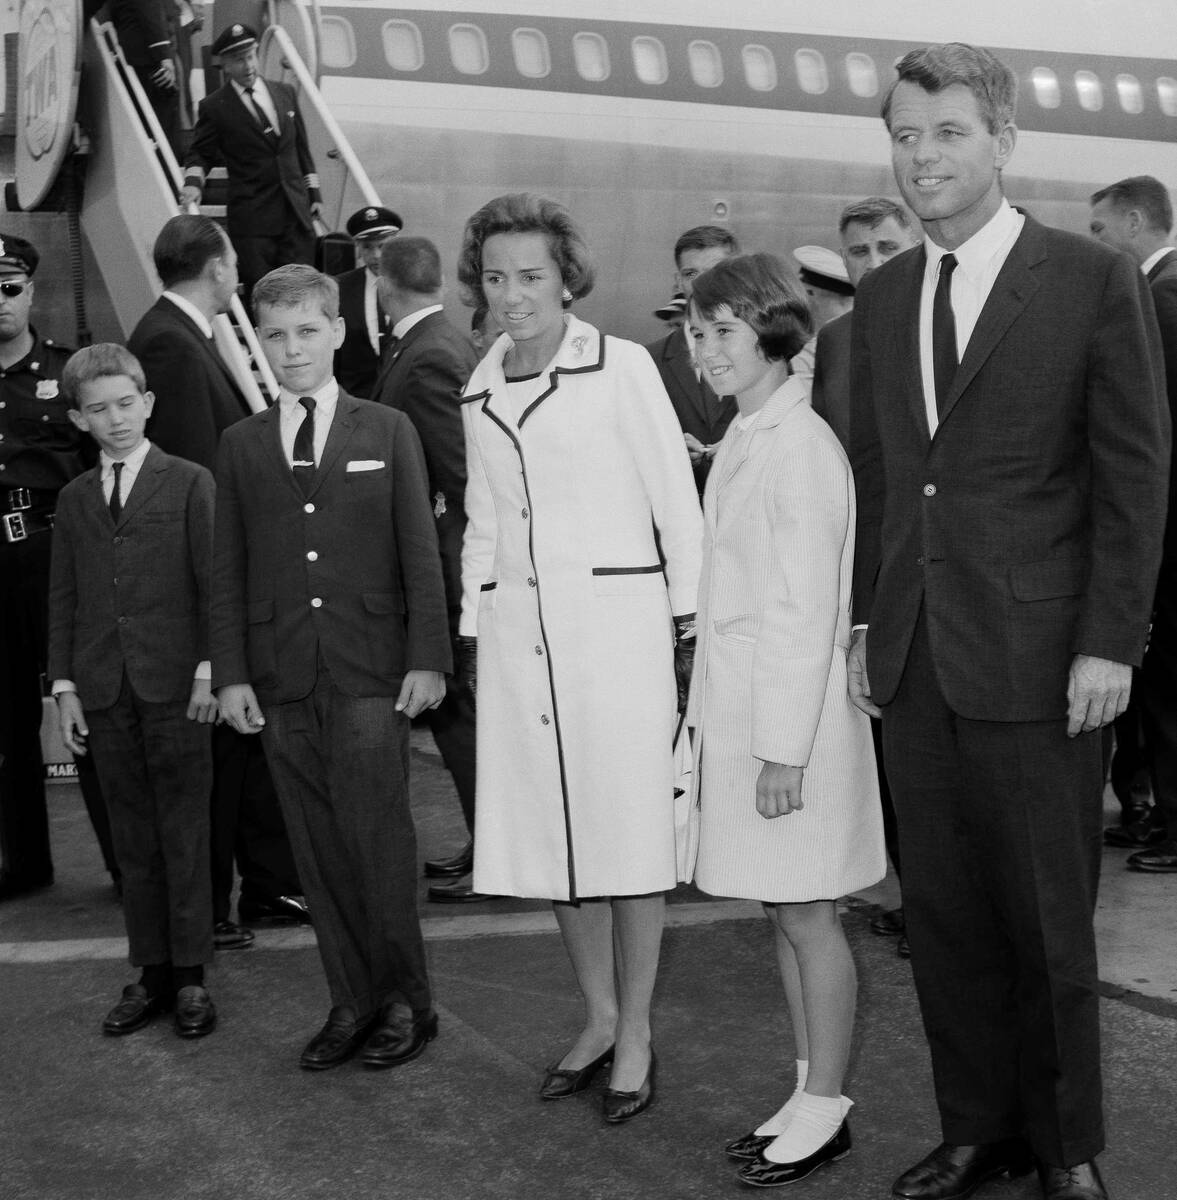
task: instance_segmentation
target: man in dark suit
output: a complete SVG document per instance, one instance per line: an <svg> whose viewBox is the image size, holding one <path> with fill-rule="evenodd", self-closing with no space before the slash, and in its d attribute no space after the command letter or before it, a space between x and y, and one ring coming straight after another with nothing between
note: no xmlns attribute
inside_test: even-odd
<svg viewBox="0 0 1177 1200"><path fill-rule="evenodd" d="M693 345L688 322L646 347L654 360L678 418L693 468L698 492L701 498L714 454L737 409L732 397L719 397L703 377L694 360ZM724 258L739 253L738 242L730 230L717 226L699 226L684 232L675 244L675 287L689 304L695 278Z"/></svg>
<svg viewBox="0 0 1177 1200"><path fill-rule="evenodd" d="M115 27L123 54L136 73L166 137L177 155L181 154L180 131L179 85L176 68L175 21L173 6L167 0L108 0L109 16Z"/></svg>
<svg viewBox="0 0 1177 1200"><path fill-rule="evenodd" d="M461 605L461 552L466 523L464 500L466 481L465 445L459 400L477 361L471 340L448 320L442 309L443 279L439 252L429 239L414 237L386 241L379 260L381 302L392 323L392 344L376 383L373 399L404 412L411 420L423 444L445 582L451 637L457 639ZM430 886L429 899L442 902L478 901L485 898L460 879L472 869L475 789L475 701L466 685L451 676L443 704L425 715L443 760L454 781L471 840L452 858L425 862L426 875L436 878L454 877L458 882Z"/></svg>
<svg viewBox="0 0 1177 1200"><path fill-rule="evenodd" d="M239 257L239 272L247 290L266 272L284 263L311 263L314 251L314 220L322 211L318 181L294 90L282 82L263 80L259 72L256 30L236 23L223 30L211 47L229 81L201 102L191 147L185 161L180 204L199 203L207 173L214 166L224 165L228 174L227 229Z"/></svg>
<svg viewBox="0 0 1177 1200"><path fill-rule="evenodd" d="M1177 475L1171 471L1166 537L1155 602L1152 633L1133 699L1139 705L1155 805L1126 825L1105 830L1105 840L1112 844L1140 847L1126 859L1129 869L1158 873L1177 873ZM1168 242L1173 226L1173 206L1164 184L1149 175L1124 179L1093 194L1090 228L1096 238L1131 255L1147 279L1155 306L1164 361L1167 396L1171 416L1177 421L1177 250Z"/></svg>
<svg viewBox="0 0 1177 1200"><path fill-rule="evenodd" d="M1038 1169L1047 1200L1099 1200L1107 1195L1094 1160L1103 1146L1094 909L1100 859L1102 728L1122 710L1145 645L1164 524L1171 423L1156 388L1155 325L1145 281L1128 259L1086 239L1043 227L1005 202L1000 175L1015 149L1015 76L987 51L953 43L912 51L901 60L883 105L898 187L924 228L925 244L886 263L859 287L853 323L851 445L859 497L850 692L861 708L882 718L887 767L899 823L906 921L917 989L930 1046L944 1142L894 1183L894 1196L923 1200L969 1195L995 1175Z"/></svg>
<svg viewBox="0 0 1177 1200"><path fill-rule="evenodd" d="M335 357L335 374L340 386L349 393L364 398L370 398L383 353L391 328L390 315L382 309L377 291L380 257L384 245L402 229L401 219L394 211L381 206L369 206L355 212L347 221L346 230L353 240L359 264L355 269L336 276L340 293L340 312L345 328L344 340Z"/></svg>
<svg viewBox="0 0 1177 1200"><path fill-rule="evenodd" d="M289 265L262 278L253 295L261 343L282 387L278 404L226 430L218 459L211 626L213 674L224 716L241 734L261 732L311 911L333 1005L326 1024L304 1049L300 1064L307 1069L333 1068L364 1046L364 1064L390 1068L416 1057L437 1032L416 905L416 844L408 796L409 719L441 702L452 660L440 561L421 445L405 414L342 394L332 375L333 356L343 336L336 281L306 266Z"/></svg>
<svg viewBox="0 0 1177 1200"><path fill-rule="evenodd" d="M163 227L153 247L154 264L166 290L133 330L127 346L142 363L148 386L156 398L147 432L161 449L212 469L223 431L251 412L213 340L212 320L227 310L237 287L237 255L218 224L206 216L185 214L171 218ZM260 743L221 723L213 732L212 859L214 940L219 949L241 947L253 942L254 932L230 919L235 857L242 880L238 906L241 920L277 919L305 923L309 918L278 803Z"/></svg>

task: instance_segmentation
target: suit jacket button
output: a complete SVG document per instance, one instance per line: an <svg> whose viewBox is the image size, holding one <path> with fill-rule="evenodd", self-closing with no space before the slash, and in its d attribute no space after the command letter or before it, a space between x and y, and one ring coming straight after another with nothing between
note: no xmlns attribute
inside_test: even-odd
<svg viewBox="0 0 1177 1200"><path fill-rule="evenodd" d="M323 604L323 600L319 597L315 597L311 599L310 603L313 608L321 608Z"/></svg>
<svg viewBox="0 0 1177 1200"><path fill-rule="evenodd" d="M315 512L315 504L307 502L304 506L304 512L309 514Z"/></svg>
<svg viewBox="0 0 1177 1200"><path fill-rule="evenodd" d="M533 577L529 577L527 581L529 587L535 588L537 585L537 580Z"/></svg>
<svg viewBox="0 0 1177 1200"><path fill-rule="evenodd" d="M521 516L523 519L527 519L529 515L529 510L525 506L521 511Z"/></svg>
<svg viewBox="0 0 1177 1200"><path fill-rule="evenodd" d="M929 483L924 485L922 490L924 495L925 496L930 498L936 495L937 491L936 485Z"/></svg>
<svg viewBox="0 0 1177 1200"><path fill-rule="evenodd" d="M550 718L545 714L540 717L541 724L546 726L550 724Z"/></svg>
<svg viewBox="0 0 1177 1200"><path fill-rule="evenodd" d="M318 557L319 557L317 551L312 550L307 553L306 557L308 561L313 562L317 561Z"/></svg>
<svg viewBox="0 0 1177 1200"><path fill-rule="evenodd" d="M924 556L919 556L916 561L917 561L917 565L924 565L925 561Z"/></svg>

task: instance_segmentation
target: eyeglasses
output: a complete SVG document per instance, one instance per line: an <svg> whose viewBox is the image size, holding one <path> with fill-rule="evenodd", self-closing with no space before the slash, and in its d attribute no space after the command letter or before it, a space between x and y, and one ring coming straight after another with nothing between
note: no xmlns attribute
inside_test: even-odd
<svg viewBox="0 0 1177 1200"><path fill-rule="evenodd" d="M20 296L26 289L28 284L24 283L8 282L2 282L0 285L0 296L7 298L14 298Z"/></svg>

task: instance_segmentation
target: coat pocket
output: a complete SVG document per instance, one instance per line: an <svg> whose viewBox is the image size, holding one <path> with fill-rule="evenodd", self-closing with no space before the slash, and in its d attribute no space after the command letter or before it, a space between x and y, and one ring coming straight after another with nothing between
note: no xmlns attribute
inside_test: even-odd
<svg viewBox="0 0 1177 1200"><path fill-rule="evenodd" d="M275 608L272 598L248 602L246 606L247 634L247 659L252 683L256 687L271 688L277 683L276 637L274 624Z"/></svg>
<svg viewBox="0 0 1177 1200"><path fill-rule="evenodd" d="M755 642L758 632L759 621L757 613L751 612L717 619L712 622L712 629L719 638L738 643L751 645Z"/></svg>
<svg viewBox="0 0 1177 1200"><path fill-rule="evenodd" d="M1090 561L1085 558L1052 559L1029 563L1018 564L1010 568L1010 586L1013 597L1018 601L1031 602L1081 595L1086 588L1090 571Z"/></svg>

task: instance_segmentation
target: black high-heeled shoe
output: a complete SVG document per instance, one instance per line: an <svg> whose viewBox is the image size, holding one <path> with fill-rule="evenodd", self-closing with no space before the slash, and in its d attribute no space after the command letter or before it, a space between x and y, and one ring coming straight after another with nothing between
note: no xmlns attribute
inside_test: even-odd
<svg viewBox="0 0 1177 1200"><path fill-rule="evenodd" d="M757 1159L765 1148L775 1139L775 1135L758 1135L753 1131L731 1141L724 1146L724 1152L730 1160L738 1162L753 1161Z"/></svg>
<svg viewBox="0 0 1177 1200"><path fill-rule="evenodd" d="M653 1103L655 1096L655 1082L656 1062L654 1053L651 1048L649 1068L645 1079L637 1091L621 1091L610 1088L605 1089L602 1103L604 1120L609 1123L620 1123L630 1119L645 1110Z"/></svg>
<svg viewBox="0 0 1177 1200"><path fill-rule="evenodd" d="M761 1187L785 1186L802 1180L827 1163L838 1161L851 1151L851 1139L848 1125L845 1118L836 1133L818 1150L802 1159L783 1163L772 1162L761 1156L739 1168L737 1178L744 1184Z"/></svg>
<svg viewBox="0 0 1177 1200"><path fill-rule="evenodd" d="M611 1045L604 1053L580 1069L560 1068L558 1062L547 1069L540 1091L540 1098L544 1100L559 1100L575 1094L589 1087L597 1073L604 1067L612 1063L615 1047Z"/></svg>

